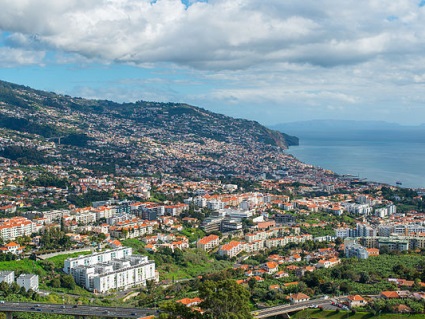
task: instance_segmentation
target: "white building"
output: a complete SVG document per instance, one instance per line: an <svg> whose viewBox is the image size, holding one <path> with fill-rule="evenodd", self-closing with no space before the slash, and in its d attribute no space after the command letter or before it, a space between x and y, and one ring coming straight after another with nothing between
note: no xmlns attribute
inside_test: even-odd
<svg viewBox="0 0 425 319"><path fill-rule="evenodd" d="M219 200L218 200L212 199L214 200L207 201L207 208L211 210L215 210L224 209L225 205L224 203Z"/></svg>
<svg viewBox="0 0 425 319"><path fill-rule="evenodd" d="M113 289L115 290L128 289L135 286L146 285L146 280L157 280L154 261L150 261L147 256L132 256L132 248L118 248L116 249L81 257L66 259L64 267L64 271L71 274L74 278L76 283L90 291L104 293Z"/></svg>
<svg viewBox="0 0 425 319"><path fill-rule="evenodd" d="M39 289L39 276L34 274L22 274L17 278L17 282L18 286L23 287L24 287L27 292L30 289L37 292Z"/></svg>
<svg viewBox="0 0 425 319"><path fill-rule="evenodd" d="M14 271L0 271L0 282L5 282L9 284L12 284L15 280L15 276Z"/></svg>
<svg viewBox="0 0 425 319"><path fill-rule="evenodd" d="M37 231L37 227L35 223L23 217L17 216L18 217L13 217L9 219L5 218L0 219L0 235L4 241L17 239L15 238L27 235L28 236Z"/></svg>
<svg viewBox="0 0 425 319"><path fill-rule="evenodd" d="M132 248L126 247L121 247L119 248L105 251L89 255L76 257L72 258L65 259L63 271L68 274L70 274L72 269L78 266L90 266L95 265L101 263L106 263L110 262L114 259L122 259L128 256L132 256Z"/></svg>
<svg viewBox="0 0 425 319"><path fill-rule="evenodd" d="M346 238L350 236L350 229L348 228L338 228L336 229L335 230L335 236L344 239L342 238Z"/></svg>

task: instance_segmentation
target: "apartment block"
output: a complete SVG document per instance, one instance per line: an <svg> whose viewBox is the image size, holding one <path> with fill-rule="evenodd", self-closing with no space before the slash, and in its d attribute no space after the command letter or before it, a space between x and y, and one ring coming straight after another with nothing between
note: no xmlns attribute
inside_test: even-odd
<svg viewBox="0 0 425 319"><path fill-rule="evenodd" d="M0 219L0 236L4 241L13 240L19 237L27 235L31 235L32 233L36 232L36 224L26 218L22 217L15 217L11 218L4 218Z"/></svg>
<svg viewBox="0 0 425 319"><path fill-rule="evenodd" d="M207 251L216 247L219 245L219 236L213 234L205 237L204 237L197 242L197 248L201 250Z"/></svg>
<svg viewBox="0 0 425 319"><path fill-rule="evenodd" d="M9 284L12 284L15 280L15 276L14 271L0 271L0 282L5 282Z"/></svg>
<svg viewBox="0 0 425 319"><path fill-rule="evenodd" d="M91 255L67 259L64 264L64 271L71 274L74 278L75 282L79 285L90 291L104 293L113 290L123 290L142 285L146 285L146 280L157 280L154 261L150 261L147 256L133 256L131 248L123 247Z"/></svg>
<svg viewBox="0 0 425 319"><path fill-rule="evenodd" d="M32 289L32 290L37 292L39 289L39 276L34 274L21 274L17 279L16 281L19 287L24 287L26 291Z"/></svg>

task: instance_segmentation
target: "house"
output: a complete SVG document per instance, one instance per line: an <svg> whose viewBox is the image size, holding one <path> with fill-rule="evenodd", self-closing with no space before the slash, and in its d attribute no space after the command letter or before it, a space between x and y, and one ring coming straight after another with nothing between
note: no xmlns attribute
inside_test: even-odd
<svg viewBox="0 0 425 319"><path fill-rule="evenodd" d="M299 267L294 265L290 265L285 268L289 271L296 271Z"/></svg>
<svg viewBox="0 0 425 319"><path fill-rule="evenodd" d="M109 246L113 249L122 247L122 243L118 240L116 239L114 240L108 240L108 242L107 242Z"/></svg>
<svg viewBox="0 0 425 319"><path fill-rule="evenodd" d="M145 249L149 252L156 252L157 250L157 248L155 244L147 244L145 247Z"/></svg>
<svg viewBox="0 0 425 319"><path fill-rule="evenodd" d="M291 262L300 262L301 260L301 256L299 254L295 254L291 256L290 259Z"/></svg>
<svg viewBox="0 0 425 319"><path fill-rule="evenodd" d="M393 308L395 312L400 313L408 313L412 312L412 309L406 305L402 304L398 304L400 305L393 306L395 307Z"/></svg>
<svg viewBox="0 0 425 319"><path fill-rule="evenodd" d="M379 249L377 248L368 248L367 250L369 257L375 256L379 256Z"/></svg>
<svg viewBox="0 0 425 319"><path fill-rule="evenodd" d="M15 254L17 255L22 253L24 247L21 247L18 243L14 242L10 242L4 245L5 246L0 247L0 251L3 253L10 253Z"/></svg>
<svg viewBox="0 0 425 319"><path fill-rule="evenodd" d="M362 296L358 295L350 295L346 297L350 308L357 307L362 307L368 304L367 303L367 302Z"/></svg>
<svg viewBox="0 0 425 319"><path fill-rule="evenodd" d="M182 304L188 307L192 307L197 305L202 302L202 299L198 298L200 297L197 297L193 298L185 298L175 301Z"/></svg>
<svg viewBox="0 0 425 319"><path fill-rule="evenodd" d="M282 270L283 271L279 271L274 274L274 278L278 279L280 278L289 277L289 274L286 272Z"/></svg>
<svg viewBox="0 0 425 319"><path fill-rule="evenodd" d="M201 250L207 251L210 250L219 245L219 236L213 234L205 237L204 237L197 242L197 248Z"/></svg>
<svg viewBox="0 0 425 319"><path fill-rule="evenodd" d="M251 278L253 278L258 282L263 282L264 280L262 277L258 276L254 276Z"/></svg>
<svg viewBox="0 0 425 319"><path fill-rule="evenodd" d="M310 297L307 295L303 293L298 293L291 295L290 298L289 297L291 303L294 304L302 302L305 302L310 300Z"/></svg>
<svg viewBox="0 0 425 319"><path fill-rule="evenodd" d="M227 256L230 258L237 256L243 249L243 244L237 241L232 241L228 243L221 246L219 250L219 255L222 256Z"/></svg>
<svg viewBox="0 0 425 319"><path fill-rule="evenodd" d="M268 262L266 262L263 267L267 272L268 274L272 274L277 272L278 270L278 264L276 262L270 261Z"/></svg>
<svg viewBox="0 0 425 319"><path fill-rule="evenodd" d="M325 259L319 260L320 261L316 264L316 268L330 268L335 266L341 263L341 260L338 258L334 257L327 260L323 260Z"/></svg>
<svg viewBox="0 0 425 319"><path fill-rule="evenodd" d="M399 293L398 295L397 291L382 291L380 295L381 298L386 299L398 299L399 297Z"/></svg>
<svg viewBox="0 0 425 319"><path fill-rule="evenodd" d="M280 285L278 284L273 284L269 286L269 290L279 290L280 289Z"/></svg>

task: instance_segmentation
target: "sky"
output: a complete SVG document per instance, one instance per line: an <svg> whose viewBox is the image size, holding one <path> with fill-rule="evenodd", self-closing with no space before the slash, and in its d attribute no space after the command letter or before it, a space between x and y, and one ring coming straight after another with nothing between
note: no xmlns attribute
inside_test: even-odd
<svg viewBox="0 0 425 319"><path fill-rule="evenodd" d="M425 122L425 0L210 0L206 1L186 0L0 0L0 80L26 85L37 89L75 96L124 102L141 100L186 103L231 116L256 120L266 125L315 119L376 120L415 125Z"/></svg>

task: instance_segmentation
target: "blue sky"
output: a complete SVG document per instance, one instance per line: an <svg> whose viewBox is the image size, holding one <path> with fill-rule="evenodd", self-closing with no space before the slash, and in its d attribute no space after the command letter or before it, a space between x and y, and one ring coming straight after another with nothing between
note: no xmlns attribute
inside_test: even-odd
<svg viewBox="0 0 425 319"><path fill-rule="evenodd" d="M383 120L405 124L425 123L425 1L396 0L348 1L328 0L321 1L275 0L216 0L206 1L184 0L70 0L66 1L44 0L2 0L0 6L0 79L44 90L89 98L109 99L120 102L142 100L184 102L232 116L253 119L266 124L315 119Z"/></svg>

